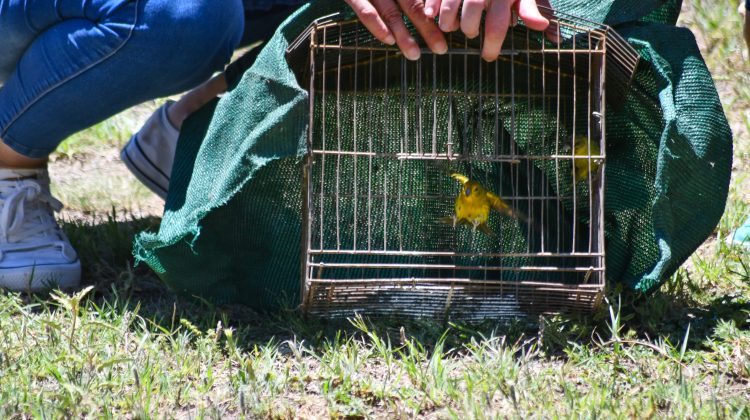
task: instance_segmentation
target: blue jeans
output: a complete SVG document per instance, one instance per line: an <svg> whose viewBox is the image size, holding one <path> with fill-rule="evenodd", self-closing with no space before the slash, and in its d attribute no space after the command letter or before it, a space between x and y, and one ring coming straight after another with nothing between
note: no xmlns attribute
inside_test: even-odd
<svg viewBox="0 0 750 420"><path fill-rule="evenodd" d="M151 99L175 94L197 86L226 64L243 38L245 8L242 0L0 0L0 139L14 150L28 157L37 158L46 157L66 137L136 104ZM248 22L250 36L244 36L244 40L250 42L259 36L266 36L276 28L266 28L264 34L258 34L255 26ZM258 12L259 20L264 12Z"/></svg>

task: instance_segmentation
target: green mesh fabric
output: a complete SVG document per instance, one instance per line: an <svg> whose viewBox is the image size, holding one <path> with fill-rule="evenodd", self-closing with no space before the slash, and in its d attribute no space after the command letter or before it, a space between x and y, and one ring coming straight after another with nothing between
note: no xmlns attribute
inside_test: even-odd
<svg viewBox="0 0 750 420"><path fill-rule="evenodd" d="M681 0L619 0L597 1L562 0L551 0L550 3L554 9L575 16L589 20L615 26L625 23L643 20L673 24L676 20L681 4Z"/></svg>
<svg viewBox="0 0 750 420"><path fill-rule="evenodd" d="M555 117L541 110L554 108L556 98L539 99L524 90L542 85L541 76L527 85L525 78L518 75L514 106L508 97L492 99L494 85L488 83L461 89L484 94L447 96L448 86L460 86L466 81L459 71L451 80L421 76L421 84L432 87L420 95L414 90L402 91L400 83L385 83L377 88L367 88L367 80L362 84L363 90L333 89L323 95L318 88L313 102L314 120L322 122L313 132L314 149L342 151L372 151L381 155L373 158L329 155L317 157L313 169L311 241L316 249L416 250L437 253L447 250L458 250L475 256L423 259L412 256L366 257L343 255L324 258L325 263L377 262L383 264L457 264L463 266L521 267L534 265L574 267L584 264L581 257L552 259L524 256L484 257L485 254L526 254L547 251L571 253L573 225L577 228L576 251L588 251L589 204L587 185L579 184L577 200L581 223L572 223L572 183L554 183L557 178L572 179L572 167L569 162L519 157L519 163L482 161L480 157L519 155L552 155L566 147L567 132L557 137ZM457 229L437 221L453 213L457 182L448 176L451 171L469 175L503 197L550 197L544 200L516 199L517 210L537 222L527 223L508 217L493 217L487 222L494 235L476 235L469 229ZM434 147L438 154L447 150L447 139L451 139L454 153L476 157L450 163L443 160L400 160L388 155L401 152L428 153ZM573 283L582 281L584 274L516 272L501 273L504 280L538 280ZM327 268L326 278L378 278L378 270L344 269L336 271ZM388 275L398 278L439 278L439 269L388 270ZM464 278L496 280L501 278L499 272L462 270L456 274ZM435 73L446 74L449 59L445 57L435 63ZM412 75L419 64L401 63L398 70ZM498 64L498 72L509 82L510 63ZM545 229L557 214L563 214L559 229ZM355 74L343 70L339 79L353 81ZM484 74L493 74L494 64L482 63ZM463 57L454 57L454 67L462 67ZM386 71L382 60L372 72ZM557 75L548 74L548 86ZM368 65L358 73L370 73ZM586 102L581 100L579 107L585 108ZM566 95L568 104L573 95Z"/></svg>
<svg viewBox="0 0 750 420"><path fill-rule="evenodd" d="M135 258L148 264L168 285L183 293L205 297L220 302L238 302L260 309L273 309L282 302L299 303L301 267L300 243L302 208L301 177L306 145L309 97L285 59L285 48L316 18L339 10L349 14L340 0L319 0L303 7L281 26L235 88L187 120L181 134L163 219L159 233L143 233L135 240ZM731 170L732 138L717 93L691 32L674 26L681 1L637 1L633 0L585 1L561 0L552 2L555 9L593 21L611 24L643 57L628 96L615 108L608 106L605 223L607 280L647 293L662 284L711 233L723 212ZM522 103L513 111L529 117L518 121L535 121L535 126L502 127L509 132L513 130L521 148L553 147L553 124L531 106L524 110ZM413 233L418 220L437 218L450 212L450 201L445 208L422 207L405 201L401 228L405 237L431 239L448 228L435 225L433 229ZM534 245L523 240L523 226L496 218L491 227L508 239L499 244L480 243L488 238L458 231L481 249L517 250ZM473 108L487 120L470 126L489 133L492 114L509 112L509 107L473 103L453 104ZM536 180L531 188L551 188L549 162L528 165L523 177ZM427 177L446 168L417 162L411 164L408 180ZM496 179L502 165L471 168L483 179ZM551 140L544 146L523 145L524 132ZM408 182L403 188L411 195L429 194L419 182ZM353 96L343 96L343 113L352 113ZM529 262L519 258L493 261L500 264L519 265ZM343 164L345 176L355 178L353 165ZM339 217L355 224L355 216L344 211ZM455 188L450 179L442 175L446 189ZM402 171L385 163L381 171ZM333 210L335 203L323 201L320 205ZM585 212L579 212L579 222L586 225ZM363 119L361 131L374 120ZM496 190L507 188L502 183L492 186ZM331 188L330 182L318 188Z"/></svg>

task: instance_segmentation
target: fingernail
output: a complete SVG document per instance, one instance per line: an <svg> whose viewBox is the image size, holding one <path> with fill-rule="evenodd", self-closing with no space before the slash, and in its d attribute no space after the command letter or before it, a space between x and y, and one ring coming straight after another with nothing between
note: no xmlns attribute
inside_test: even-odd
<svg viewBox="0 0 750 420"><path fill-rule="evenodd" d="M385 43L389 45L393 45L397 42L396 41L393 35L390 34L385 37L384 42Z"/></svg>
<svg viewBox="0 0 750 420"><path fill-rule="evenodd" d="M404 55L405 55L407 59L414 61L419 59L421 55L421 51L418 47L414 47L412 48L408 48L407 51L404 51Z"/></svg>
<svg viewBox="0 0 750 420"><path fill-rule="evenodd" d="M433 52L440 55L447 53L448 49L448 47L445 41L441 40L435 43L434 47Z"/></svg>
<svg viewBox="0 0 750 420"><path fill-rule="evenodd" d="M432 7L426 7L424 10L425 15L428 17L434 17L433 12L433 11Z"/></svg>

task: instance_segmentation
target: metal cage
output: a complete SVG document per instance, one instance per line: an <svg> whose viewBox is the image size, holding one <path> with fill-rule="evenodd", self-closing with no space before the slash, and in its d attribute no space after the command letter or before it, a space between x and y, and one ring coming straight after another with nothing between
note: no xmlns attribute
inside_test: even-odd
<svg viewBox="0 0 750 420"><path fill-rule="evenodd" d="M599 303L605 284L604 210L606 103L616 106L624 101L639 55L609 27L545 10L553 25L546 33L533 32L520 24L510 29L498 61L487 63L480 58L481 37L471 40L458 33L447 34L449 53L437 56L424 47L419 61L407 61L396 48L377 42L359 22L326 17L315 22L288 48L288 58L302 85L309 88L309 123L308 152L304 170L301 305L304 312L326 316L347 316L357 312L373 315L409 315L457 319L518 318L569 311L589 311ZM511 208L505 213L492 211L481 231L475 225L444 223L456 212L456 200L464 186L449 174L461 173L494 193Z"/></svg>

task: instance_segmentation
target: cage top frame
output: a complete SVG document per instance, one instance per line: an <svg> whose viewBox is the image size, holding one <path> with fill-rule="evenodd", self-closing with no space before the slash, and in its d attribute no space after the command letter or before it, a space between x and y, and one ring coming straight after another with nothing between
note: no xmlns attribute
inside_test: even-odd
<svg viewBox="0 0 750 420"><path fill-rule="evenodd" d="M631 87L632 81L641 61L639 53L611 26L564 13L544 6L539 6L540 13L550 20L550 28L557 28L557 43L550 41L549 47L543 42L539 51L550 53L565 51L587 52L575 46L575 39L584 33L601 40L599 47L605 51L607 88L610 98L621 98L607 103L617 109L621 107ZM309 57L314 48L329 48L333 46L320 42L318 38L328 29L338 27L349 33L359 33L363 35L356 48L385 51L402 54L396 45L390 46L382 43L369 33L358 19L346 18L343 13L335 13L317 18L290 43L286 51L287 62L293 70L299 83L303 86L307 84L309 77ZM450 42L447 54L456 53L481 55L482 34L473 40L468 40L459 32L447 34L454 42ZM423 53L431 53L411 23L407 21L407 27L420 45ZM525 28L521 20L510 28L509 38L517 28ZM503 48L500 58L517 52ZM563 45L572 39L571 48ZM462 45L469 48L456 49Z"/></svg>

